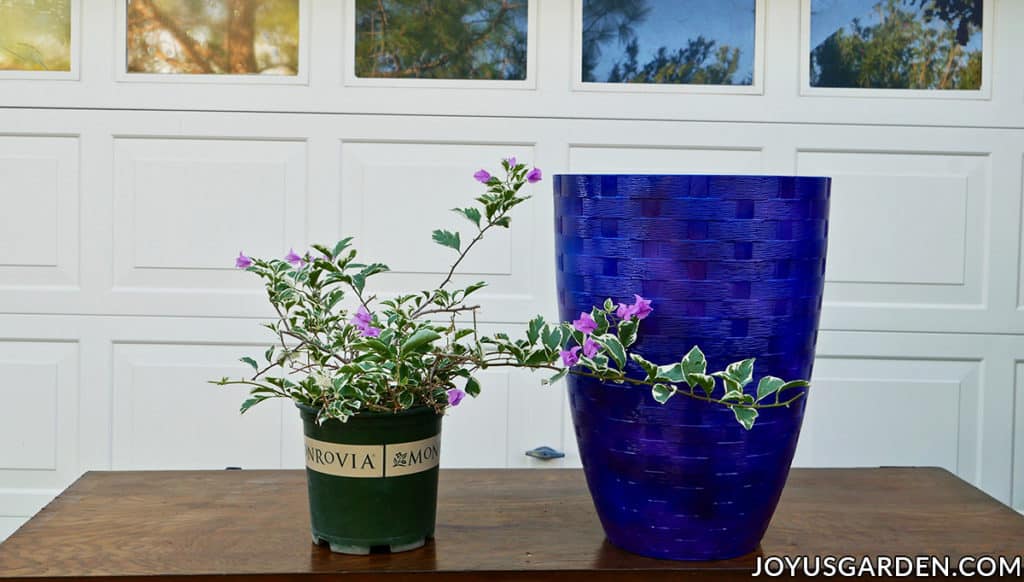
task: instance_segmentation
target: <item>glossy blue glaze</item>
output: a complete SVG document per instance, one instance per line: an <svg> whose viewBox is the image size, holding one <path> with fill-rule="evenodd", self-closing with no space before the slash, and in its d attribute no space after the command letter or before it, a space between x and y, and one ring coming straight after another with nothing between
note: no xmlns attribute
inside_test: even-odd
<svg viewBox="0 0 1024 582"><path fill-rule="evenodd" d="M810 379L823 289L830 179L769 176L660 175L558 175L554 177L558 289L561 319L572 320L610 296L618 302L631 302L634 292L653 300L654 312L642 322L635 351L660 364L678 361L695 343L705 351L711 371L746 357L756 357L754 382L766 374L788 379ZM653 400L648 388L620 386L570 376L569 389L573 419L588 485L609 541L625 550L653 557L682 560L729 559L755 550L769 523L786 480L798 439L806 398L787 408L763 410L752 431L744 431L727 408L677 396L663 406Z"/></svg>

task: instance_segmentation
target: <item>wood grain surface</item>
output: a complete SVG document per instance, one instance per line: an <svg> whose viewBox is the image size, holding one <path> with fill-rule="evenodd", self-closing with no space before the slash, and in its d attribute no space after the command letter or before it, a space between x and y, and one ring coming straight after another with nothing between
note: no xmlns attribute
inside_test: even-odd
<svg viewBox="0 0 1024 582"><path fill-rule="evenodd" d="M360 557L338 555L310 543L304 472L290 471L88 472L0 546L0 578L81 578L130 580L160 576L166 580L209 578L224 581L253 577L266 582L307 576L351 580L387 580L395 582L425 578L463 580L609 580L750 579L756 554L721 562L672 562L644 558L621 551L605 542L580 470L442 470L436 539L418 551ZM986 555L1016 556L1024 552L1024 517L945 471L927 468L887 468L879 469L794 469L760 552L767 556Z"/></svg>

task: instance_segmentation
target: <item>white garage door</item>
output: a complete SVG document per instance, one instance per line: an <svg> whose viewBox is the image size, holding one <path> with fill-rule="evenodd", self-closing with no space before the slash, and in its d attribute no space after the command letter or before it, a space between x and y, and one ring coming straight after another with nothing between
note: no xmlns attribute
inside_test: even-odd
<svg viewBox="0 0 1024 582"><path fill-rule="evenodd" d="M428 243L430 230L451 222L447 209L475 194L470 173L510 153L547 171L804 173L835 176L828 279L814 389L797 459L801 466L931 465L945 467L1005 502L1024 510L1024 429L1024 391L1024 311L1021 230L1024 148L1023 1L985 0L980 14L972 0L679 0L453 0L431 20L415 14L414 3L353 0L222 0L184 5L177 0L0 0L0 538L87 469L300 467L299 416L288 403L271 403L239 418L240 393L212 388L205 380L243 371L236 358L269 341L257 323L270 315L256 280L231 268L239 249L267 256L352 234L367 255L393 264L378 292L427 286L443 275L448 256ZM491 372L482 397L456 409L446 422L444 465L452 467L579 466L562 388L544 388L529 374ZM555 316L551 187L542 182L508 234L488 240L464 276L491 278L482 313L488 329L515 327L536 312ZM449 27L419 36L448 46L394 48L387 36L402 17L409 27ZM904 62L868 63L874 39L902 43ZM540 444L566 450L567 458L544 463L522 454ZM918 36L892 34L896 24Z"/></svg>

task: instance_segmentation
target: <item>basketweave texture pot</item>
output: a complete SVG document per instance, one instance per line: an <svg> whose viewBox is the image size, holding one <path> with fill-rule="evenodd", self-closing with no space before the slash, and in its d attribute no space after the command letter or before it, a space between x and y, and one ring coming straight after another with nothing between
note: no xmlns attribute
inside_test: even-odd
<svg viewBox="0 0 1024 582"><path fill-rule="evenodd" d="M359 413L344 423L332 418L321 424L316 423L317 409L298 404L304 427L306 468L313 543L329 545L333 552L352 554L369 554L373 549L397 552L419 548L433 535L435 527L442 416L431 408L421 407L395 413Z"/></svg>
<svg viewBox="0 0 1024 582"><path fill-rule="evenodd" d="M570 320L607 298L630 303L635 292L653 301L654 312L642 322L635 351L659 365L678 361L695 344L706 353L709 370L722 370L730 362L756 356L754 384L765 374L790 379L810 379L824 282L830 178L716 175L558 175L554 179L558 288L561 319ZM803 418L806 397L788 407L762 410L752 431L743 429L728 408L677 396L662 406L654 401L648 388L607 383L569 376L569 396L577 440L590 492L609 542L626 550L651 557L684 560L728 559L754 551L767 528L787 478Z"/></svg>

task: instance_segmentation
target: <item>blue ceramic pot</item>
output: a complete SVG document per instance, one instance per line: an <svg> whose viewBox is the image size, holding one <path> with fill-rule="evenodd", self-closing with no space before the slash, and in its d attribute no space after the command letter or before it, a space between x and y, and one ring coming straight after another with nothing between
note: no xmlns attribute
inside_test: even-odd
<svg viewBox="0 0 1024 582"><path fill-rule="evenodd" d="M754 384L765 374L790 379L810 379L824 282L830 178L705 175L558 175L554 178L558 287L561 319L570 320L609 297L630 304L635 292L653 301L654 312L642 322L635 351L658 364L677 362L696 343L706 353L709 370L721 370L732 361L756 356ZM806 397L789 407L763 410L751 431L741 428L728 408L677 396L660 406L646 387L623 386L570 377L568 390L577 439L590 492L609 542L626 550L651 557L682 560L728 559L754 551L768 526L786 480L800 431Z"/></svg>

